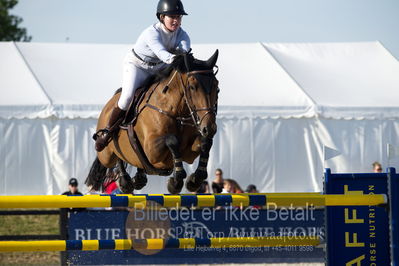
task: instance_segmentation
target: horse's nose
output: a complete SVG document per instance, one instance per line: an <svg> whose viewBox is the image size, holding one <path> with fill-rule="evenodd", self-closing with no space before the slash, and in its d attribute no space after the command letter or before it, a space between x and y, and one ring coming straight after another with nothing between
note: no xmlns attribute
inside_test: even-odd
<svg viewBox="0 0 399 266"><path fill-rule="evenodd" d="M216 134L217 128L216 124L214 122L212 125L208 125L204 126L201 130L201 135L204 137L210 138L214 136Z"/></svg>

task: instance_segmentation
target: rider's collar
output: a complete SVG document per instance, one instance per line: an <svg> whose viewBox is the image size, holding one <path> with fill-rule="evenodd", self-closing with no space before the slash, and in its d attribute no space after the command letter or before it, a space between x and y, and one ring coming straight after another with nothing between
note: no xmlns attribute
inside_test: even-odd
<svg viewBox="0 0 399 266"><path fill-rule="evenodd" d="M174 32L169 31L166 27L162 22L157 22L160 23L160 26L159 26L163 32L164 33L169 35L170 33L170 35L174 33Z"/></svg>

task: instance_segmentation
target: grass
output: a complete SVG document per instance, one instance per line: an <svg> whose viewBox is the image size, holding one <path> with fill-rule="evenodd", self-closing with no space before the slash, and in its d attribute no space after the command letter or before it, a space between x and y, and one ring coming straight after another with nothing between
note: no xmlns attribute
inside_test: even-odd
<svg viewBox="0 0 399 266"><path fill-rule="evenodd" d="M36 235L59 234L59 215L11 215L9 216L0 216L0 235ZM60 265L60 252L3 252L0 255L0 265Z"/></svg>
<svg viewBox="0 0 399 266"><path fill-rule="evenodd" d="M60 265L60 256L59 252L7 252L3 253L0 253L0 265Z"/></svg>

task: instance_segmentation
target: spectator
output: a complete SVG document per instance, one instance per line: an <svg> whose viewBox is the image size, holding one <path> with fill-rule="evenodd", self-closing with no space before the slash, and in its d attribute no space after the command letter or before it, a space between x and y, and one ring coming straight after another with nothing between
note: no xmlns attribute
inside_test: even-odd
<svg viewBox="0 0 399 266"><path fill-rule="evenodd" d="M243 193L243 191L236 181L232 179L225 179L224 182L223 192L221 193Z"/></svg>
<svg viewBox="0 0 399 266"><path fill-rule="evenodd" d="M78 189L78 182L76 178L71 178L69 181L69 186L68 184L69 190L63 193L62 194L62 195L75 196L79 196L83 195ZM68 208L62 208L61 211L61 215L67 217L68 213ZM84 210L84 208L69 208L70 212L75 212ZM60 221L61 223L61 220Z"/></svg>
<svg viewBox="0 0 399 266"><path fill-rule="evenodd" d="M69 190L61 194L64 195L83 195L82 193L78 191L78 182L76 178L71 178L69 181Z"/></svg>
<svg viewBox="0 0 399 266"><path fill-rule="evenodd" d="M232 193L232 185L233 187L231 180L232 179L224 179L224 183L222 193Z"/></svg>
<svg viewBox="0 0 399 266"><path fill-rule="evenodd" d="M372 164L373 168L373 172L376 173L382 173L382 168L381 164L377 161L376 161Z"/></svg>
<svg viewBox="0 0 399 266"><path fill-rule="evenodd" d="M223 173L222 169L219 168L215 170L215 178L213 182L212 183L212 189L213 193L222 193L224 185L223 177Z"/></svg>
<svg viewBox="0 0 399 266"><path fill-rule="evenodd" d="M259 191L258 191L256 186L252 184L248 185L248 186L245 191L247 193L259 193Z"/></svg>
<svg viewBox="0 0 399 266"><path fill-rule="evenodd" d="M247 193L259 193L259 191L258 191L256 186L252 184L251 184L249 185L248 185L245 191ZM249 207L258 209L262 209L262 206L255 205L253 206L249 206Z"/></svg>
<svg viewBox="0 0 399 266"><path fill-rule="evenodd" d="M242 189L240 187L236 181L232 179L224 179L224 186L222 194L223 193L243 193ZM233 207L232 205L227 208L238 208L243 209L243 206L237 206Z"/></svg>
<svg viewBox="0 0 399 266"><path fill-rule="evenodd" d="M231 193L244 193L243 189L242 189L238 183L233 179L231 179L231 181L233 185L233 192Z"/></svg>
<svg viewBox="0 0 399 266"><path fill-rule="evenodd" d="M116 168L111 168L107 170L106 177L104 181L103 188L103 192L107 194L120 194L122 193L116 181L117 181L120 171Z"/></svg>

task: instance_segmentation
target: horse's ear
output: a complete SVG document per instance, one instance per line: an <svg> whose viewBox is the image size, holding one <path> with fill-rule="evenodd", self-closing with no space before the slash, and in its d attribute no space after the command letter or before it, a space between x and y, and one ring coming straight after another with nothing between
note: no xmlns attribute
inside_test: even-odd
<svg viewBox="0 0 399 266"><path fill-rule="evenodd" d="M187 72L190 72L191 66L189 59L189 55L190 54L187 53L183 54L184 61L186 68Z"/></svg>
<svg viewBox="0 0 399 266"><path fill-rule="evenodd" d="M219 54L218 48L213 55L206 61L206 65L210 68L208 69L212 69L215 65L218 58L218 52Z"/></svg>

